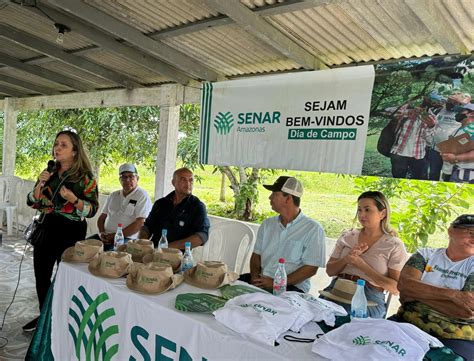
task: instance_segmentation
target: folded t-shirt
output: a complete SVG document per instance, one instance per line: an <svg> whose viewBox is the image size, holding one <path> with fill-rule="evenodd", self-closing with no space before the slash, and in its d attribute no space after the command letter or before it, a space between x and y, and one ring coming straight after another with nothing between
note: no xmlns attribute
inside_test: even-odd
<svg viewBox="0 0 474 361"><path fill-rule="evenodd" d="M218 310L213 313L217 321L245 337L249 339L269 345L274 346L277 338L283 333L289 330L297 318L301 316L302 311L283 299L268 293L259 293L246 294L236 297L228 301L223 308Z"/></svg>
<svg viewBox="0 0 474 361"><path fill-rule="evenodd" d="M355 319L315 340L312 346L312 351L331 360L391 360L422 360L426 352L430 349L430 345L434 347L442 347L443 345L440 341L413 325L406 323L399 323L382 319Z"/></svg>

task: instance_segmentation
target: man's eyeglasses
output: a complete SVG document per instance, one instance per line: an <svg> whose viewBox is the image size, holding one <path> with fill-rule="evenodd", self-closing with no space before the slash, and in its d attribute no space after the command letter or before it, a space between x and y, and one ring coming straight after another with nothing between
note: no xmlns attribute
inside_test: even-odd
<svg viewBox="0 0 474 361"><path fill-rule="evenodd" d="M474 227L465 227L461 225L462 226L453 226L454 229L462 231L467 232L469 233L471 237L474 237Z"/></svg>
<svg viewBox="0 0 474 361"><path fill-rule="evenodd" d="M136 178L136 174L131 174L133 175L120 175L120 179L123 181L130 180L134 180Z"/></svg>

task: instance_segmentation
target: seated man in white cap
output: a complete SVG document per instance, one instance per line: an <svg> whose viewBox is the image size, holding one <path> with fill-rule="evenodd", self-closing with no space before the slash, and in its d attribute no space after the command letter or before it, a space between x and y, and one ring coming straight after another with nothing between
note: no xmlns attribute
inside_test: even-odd
<svg viewBox="0 0 474 361"><path fill-rule="evenodd" d="M137 185L139 178L137 169L134 164L125 163L121 165L119 169L119 180L122 186L122 189L115 191L109 195L100 215L97 222L99 234L92 237L103 241L105 250L109 250L113 248L114 238L118 224L123 224L123 232L125 239L133 239L138 237L138 234L152 208L152 203L146 191Z"/></svg>
<svg viewBox="0 0 474 361"><path fill-rule="evenodd" d="M241 280L267 290L273 290L273 278L277 269L279 258L284 258L287 275L287 291L309 292L310 286L310 278L316 274L318 267L325 267L325 234L321 225L303 214L300 208L300 199L303 193L303 187L300 181L293 177L282 176L277 179L273 185L264 185L264 187L272 192L269 198L273 210L279 214L263 221L258 231L256 242L250 263L250 274L241 275Z"/></svg>

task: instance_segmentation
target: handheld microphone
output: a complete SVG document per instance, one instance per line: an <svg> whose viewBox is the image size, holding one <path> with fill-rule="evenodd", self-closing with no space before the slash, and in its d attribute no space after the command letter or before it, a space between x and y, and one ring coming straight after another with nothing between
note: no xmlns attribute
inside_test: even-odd
<svg viewBox="0 0 474 361"><path fill-rule="evenodd" d="M56 171L57 169L57 165L55 160L49 160L47 164L47 171L50 173L52 173ZM42 187L46 184L45 183L43 180L41 183L41 187Z"/></svg>

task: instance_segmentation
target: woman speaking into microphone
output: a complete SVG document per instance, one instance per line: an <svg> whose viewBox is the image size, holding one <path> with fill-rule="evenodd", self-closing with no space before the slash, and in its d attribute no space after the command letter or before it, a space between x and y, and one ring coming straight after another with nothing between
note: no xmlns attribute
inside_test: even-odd
<svg viewBox="0 0 474 361"><path fill-rule="evenodd" d="M52 167L48 163L48 169L42 171L34 188L28 195L27 204L41 212L42 222L40 226L43 231L41 239L34 244L33 259L36 287L40 310L41 310L51 283L51 278L54 264L60 262L61 255L65 249L74 245L76 241L86 239L87 223L84 218L94 217L98 207L98 189L96 181L92 173L91 165L85 152L79 135L71 131L61 131L56 136L52 151L56 164ZM24 331L33 331L36 327L38 317L22 327Z"/></svg>

